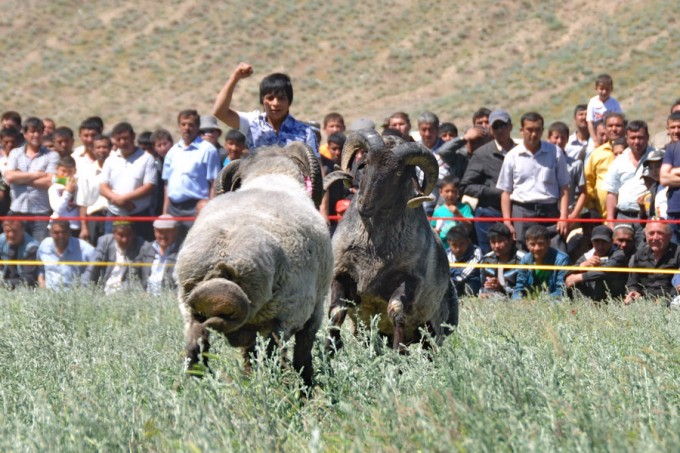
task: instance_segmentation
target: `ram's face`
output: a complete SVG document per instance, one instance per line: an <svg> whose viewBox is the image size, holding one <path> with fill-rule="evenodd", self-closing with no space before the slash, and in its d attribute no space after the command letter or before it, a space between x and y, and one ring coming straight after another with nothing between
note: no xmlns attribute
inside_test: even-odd
<svg viewBox="0 0 680 453"><path fill-rule="evenodd" d="M402 161L389 151L382 152L370 152L364 157L364 161L360 164L357 170L360 174L359 191L357 195L357 205L358 211L362 217L370 217L380 210L390 207L406 196L402 194L412 192L411 178L416 176L413 166L405 166Z"/></svg>

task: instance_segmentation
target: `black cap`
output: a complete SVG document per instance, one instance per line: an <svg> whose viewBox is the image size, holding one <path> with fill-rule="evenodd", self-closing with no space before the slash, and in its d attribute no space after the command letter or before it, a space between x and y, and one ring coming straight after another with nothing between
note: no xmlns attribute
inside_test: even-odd
<svg viewBox="0 0 680 453"><path fill-rule="evenodd" d="M597 225L592 231L591 237L591 241L596 239L603 240L610 243L612 242L613 232L608 226L602 225Z"/></svg>

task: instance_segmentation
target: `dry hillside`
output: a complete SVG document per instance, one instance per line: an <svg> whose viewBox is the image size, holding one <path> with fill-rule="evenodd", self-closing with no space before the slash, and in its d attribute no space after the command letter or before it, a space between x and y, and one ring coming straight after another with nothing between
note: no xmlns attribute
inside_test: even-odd
<svg viewBox="0 0 680 453"><path fill-rule="evenodd" d="M174 116L180 109L191 107L208 114L215 95L236 63L243 60L253 63L257 74L240 85L234 97L233 107L246 111L257 107L257 84L261 76L277 70L290 73L296 90L293 112L300 119L321 119L325 112L337 109L350 121L364 115L379 121L394 110L404 110L414 115L426 108L463 126L468 123L471 112L481 105L506 107L514 116L533 108L545 114L547 120L570 120L572 107L594 95L592 83L596 73L608 72L615 78L615 95L631 118L646 118L654 130L663 126L670 102L680 95L676 76L680 71L680 46L671 33L680 23L675 0L620 1L608 0L597 1L573 0L532 2L525 0L458 2L395 0L320 2L316 0L250 1L217 2L205 0L96 0L88 2L60 0L7 0L0 14L3 64L0 76L0 110L15 109L26 115L52 116L58 123L75 127L86 115L99 114L110 124L125 119L141 130L164 126L174 131Z"/></svg>

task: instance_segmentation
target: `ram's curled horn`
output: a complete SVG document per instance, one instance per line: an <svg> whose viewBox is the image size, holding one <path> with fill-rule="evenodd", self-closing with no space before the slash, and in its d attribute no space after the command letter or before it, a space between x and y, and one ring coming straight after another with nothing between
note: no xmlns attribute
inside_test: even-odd
<svg viewBox="0 0 680 453"><path fill-rule="evenodd" d="M339 181L343 181L343 182L348 189L353 181L353 176L349 173L345 172L341 170L336 170L326 175L323 180L323 185L325 192L333 184Z"/></svg>
<svg viewBox="0 0 680 453"><path fill-rule="evenodd" d="M354 159L357 153L362 150L366 153L371 150L375 150L376 151L384 149L385 145L381 136L374 130L365 130L354 132L348 137L343 148L341 156L341 167L343 171L350 173L352 168Z"/></svg>
<svg viewBox="0 0 680 453"><path fill-rule="evenodd" d="M215 196L226 192L234 191L240 187L241 182L241 178L239 170L241 161L239 159L232 161L218 173L214 183L214 188Z"/></svg>
<svg viewBox="0 0 680 453"><path fill-rule="evenodd" d="M420 168L424 173L422 186L416 188L417 196L409 200L408 206L412 208L420 205L424 202L433 200L430 194L435 187L438 179L439 169L437 161L432 152L418 144L414 143L405 143L394 148L393 152L404 161L405 165L412 165Z"/></svg>
<svg viewBox="0 0 680 453"><path fill-rule="evenodd" d="M283 149L283 153L293 160L297 161L300 166L305 177L309 177L311 182L312 190L311 197L316 207L320 207L324 193L322 174L318 159L310 147L304 143L300 142L291 142Z"/></svg>

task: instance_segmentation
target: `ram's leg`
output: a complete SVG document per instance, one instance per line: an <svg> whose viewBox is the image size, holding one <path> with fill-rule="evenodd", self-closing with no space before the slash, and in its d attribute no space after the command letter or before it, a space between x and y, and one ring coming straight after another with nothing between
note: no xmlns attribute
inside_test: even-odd
<svg viewBox="0 0 680 453"><path fill-rule="evenodd" d="M327 351L331 354L340 349L343 345L340 333L340 329L345 320L347 313L347 300L353 300L358 303L357 296L356 282L347 275L338 275L333 281L331 287L331 301L329 309L329 315L330 321L329 334L326 345Z"/></svg>
<svg viewBox="0 0 680 453"><path fill-rule="evenodd" d="M197 365L202 362L207 366L207 358L203 357L203 353L207 353L210 349L209 336L208 330L204 328L202 324L193 318L192 320L186 328L185 334L187 342L186 347L185 370L190 372Z"/></svg>
<svg viewBox="0 0 680 453"><path fill-rule="evenodd" d="M301 376L306 386L310 389L313 383L312 350L317 332L320 326L323 315L323 304L318 304L318 308L302 329L295 333L295 344L293 354L293 367Z"/></svg>
<svg viewBox="0 0 680 453"><path fill-rule="evenodd" d="M393 343L393 349L398 350L403 353L407 351L406 347L405 324L406 314L411 311L414 295L414 286L404 282L393 292L388 303L387 310L387 314L392 320L394 326Z"/></svg>

